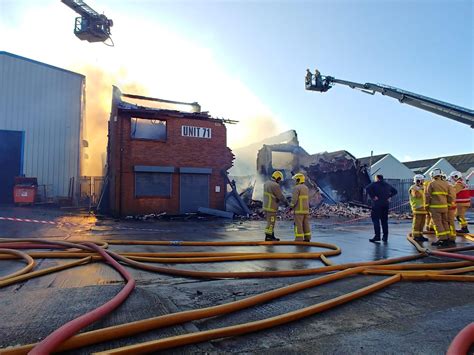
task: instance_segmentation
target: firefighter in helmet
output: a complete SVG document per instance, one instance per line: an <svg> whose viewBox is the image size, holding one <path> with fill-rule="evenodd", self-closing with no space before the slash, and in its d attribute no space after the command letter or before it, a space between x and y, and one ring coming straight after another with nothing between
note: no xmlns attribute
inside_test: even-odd
<svg viewBox="0 0 474 355"><path fill-rule="evenodd" d="M309 242L311 239L311 231L309 221L309 190L305 183L305 176L301 173L297 173L291 178L297 182L293 190L292 199L290 204L290 208L294 209L294 219L295 237L295 241L304 241Z"/></svg>
<svg viewBox="0 0 474 355"><path fill-rule="evenodd" d="M468 224L467 220L465 215L471 204L470 192L468 186L464 180L461 173L459 171L455 171L450 174L450 179L453 183L456 194L456 205L457 209L456 214L456 218L460 224L461 229L455 232L462 233L469 233Z"/></svg>
<svg viewBox="0 0 474 355"><path fill-rule="evenodd" d="M283 172L276 170L271 176L271 180L264 183L263 209L265 212L267 224L265 230L265 241L279 241L279 239L274 236L274 231L276 219L277 210L280 203L285 204L283 205L288 206L288 202L283 195L281 190L280 183L283 179Z"/></svg>
<svg viewBox="0 0 474 355"><path fill-rule="evenodd" d="M409 193L410 203L413 215L412 232L412 236L415 240L419 242L428 241L428 239L423 236L423 229L427 213L426 208L424 189L424 182L425 178L424 175L418 174L413 177L414 184L409 188Z"/></svg>
<svg viewBox="0 0 474 355"><path fill-rule="evenodd" d="M448 182L442 179L443 172L439 168L435 168L430 173L432 180L428 185L425 191L426 204L434 224L435 234L438 239L431 245L440 246L445 246L453 243L449 236L450 234L448 220L448 207L453 200L449 194L449 187Z"/></svg>

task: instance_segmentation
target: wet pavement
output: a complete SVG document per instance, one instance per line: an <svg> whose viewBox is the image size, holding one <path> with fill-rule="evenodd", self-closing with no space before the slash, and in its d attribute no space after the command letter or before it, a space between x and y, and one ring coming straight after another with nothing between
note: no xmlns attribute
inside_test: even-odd
<svg viewBox="0 0 474 355"><path fill-rule="evenodd" d="M372 353L443 354L458 331L474 320L474 287L472 283L448 282L399 282L374 294L299 321L264 331L170 350L165 353L254 353L363 354ZM64 323L104 303L118 292L123 284L121 276L107 265L92 263L0 289L0 348L39 340ZM0 237L16 238L57 237L66 240L103 240L118 239L184 241L248 241L263 240L264 221L186 220L180 219L165 221L118 221L111 219L98 220L93 216L83 213L33 208L0 208L0 217L55 221L58 225L0 220ZM126 267L137 281L137 286L128 300L112 314L90 327L95 329L158 315L226 303L297 282L319 276L232 280L203 280L159 274ZM384 278L377 276L356 276L297 293L236 313L145 333L130 339L124 339L71 352L81 354L169 336L233 325L266 318L312 305L371 284ZM386 245L367 242L373 235L371 222L350 223L342 220L312 220L313 241L335 244L342 248L342 253L329 259L335 263L375 260L415 254L416 250L406 239L411 221L391 221L389 241ZM323 266L319 260L260 260L201 264L161 264L166 267L208 271L258 271L304 269ZM114 246L110 249L120 251L154 251L281 252L316 251L322 249L296 246L211 247L157 246ZM292 222L278 221L276 234L283 240L292 240ZM0 260L0 277L19 269L19 262ZM68 260L47 259L39 262L38 269L63 263ZM469 245L474 242L458 237L457 246ZM417 262L438 262L442 260L430 256Z"/></svg>

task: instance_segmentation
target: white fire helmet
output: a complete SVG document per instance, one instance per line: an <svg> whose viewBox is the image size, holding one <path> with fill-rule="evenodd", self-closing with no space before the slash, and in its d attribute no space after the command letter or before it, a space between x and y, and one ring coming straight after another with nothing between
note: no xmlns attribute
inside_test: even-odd
<svg viewBox="0 0 474 355"><path fill-rule="evenodd" d="M458 180L462 178L462 176L461 172L457 171L452 171L454 172L451 172L449 176L451 180L457 181Z"/></svg>
<svg viewBox="0 0 474 355"><path fill-rule="evenodd" d="M425 180L425 176L421 174L416 174L413 178L414 183L423 182Z"/></svg>
<svg viewBox="0 0 474 355"><path fill-rule="evenodd" d="M441 177L443 174L442 170L438 168L433 169L430 173L430 177L433 178L437 177Z"/></svg>

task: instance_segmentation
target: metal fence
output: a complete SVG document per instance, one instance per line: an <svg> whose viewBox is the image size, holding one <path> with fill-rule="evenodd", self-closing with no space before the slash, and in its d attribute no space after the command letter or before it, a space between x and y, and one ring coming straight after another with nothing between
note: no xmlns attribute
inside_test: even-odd
<svg viewBox="0 0 474 355"><path fill-rule="evenodd" d="M385 179L385 181L396 189L398 193L392 197L389 207L391 211L398 213L406 213L411 211L409 200L409 195L408 191L410 187L413 183L413 179ZM366 201L367 204L370 205L370 201ZM370 200L367 195L367 200Z"/></svg>
<svg viewBox="0 0 474 355"><path fill-rule="evenodd" d="M79 178L79 197L78 202L79 206L87 207L91 208L97 206L97 204L101 195L103 185L104 181L104 177L100 176L84 176Z"/></svg>
<svg viewBox="0 0 474 355"><path fill-rule="evenodd" d="M411 185L413 185L413 179L386 179L386 182L395 188L399 192L393 198L392 196L391 202L389 206L390 210L399 213L411 212L411 208L409 202L409 193L408 191Z"/></svg>

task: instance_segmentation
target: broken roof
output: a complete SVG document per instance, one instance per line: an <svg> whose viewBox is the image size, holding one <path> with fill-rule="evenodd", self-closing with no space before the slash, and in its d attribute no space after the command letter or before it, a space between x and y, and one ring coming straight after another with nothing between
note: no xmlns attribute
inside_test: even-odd
<svg viewBox="0 0 474 355"><path fill-rule="evenodd" d="M177 118L184 118L199 119L225 121L222 119L213 118L208 112L188 112L176 110L171 110L167 109L157 108L142 106L134 104L124 101L120 101L117 106L118 110L122 112L131 112L139 114L143 114L152 118L156 116L165 116Z"/></svg>
<svg viewBox="0 0 474 355"><path fill-rule="evenodd" d="M131 94L122 93L118 87L113 86L113 100L115 103L118 111L123 112L129 112L135 114L140 115L140 118L148 118L153 119L165 116L172 118L183 118L201 120L210 120L225 123L237 123L238 121L212 117L207 111L201 113L201 106L196 102L189 103L162 99ZM122 100L122 97L149 102L158 102L167 105L184 105L192 107L192 112L148 106L141 105Z"/></svg>

